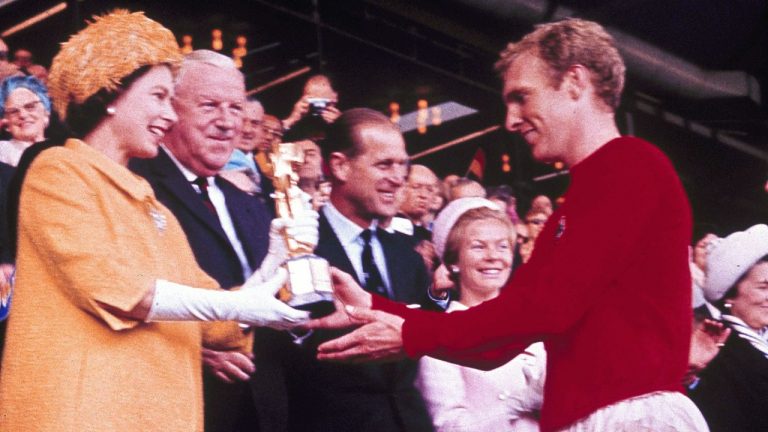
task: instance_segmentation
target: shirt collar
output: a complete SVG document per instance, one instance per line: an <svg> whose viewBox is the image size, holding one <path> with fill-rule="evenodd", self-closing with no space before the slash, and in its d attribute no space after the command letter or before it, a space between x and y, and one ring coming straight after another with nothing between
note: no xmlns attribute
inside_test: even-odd
<svg viewBox="0 0 768 432"><path fill-rule="evenodd" d="M323 206L322 210L326 218L342 244L345 245L356 242L360 236L364 229L342 214L339 210L335 208L330 201ZM376 221L374 220L369 228L375 231L376 227Z"/></svg>
<svg viewBox="0 0 768 432"><path fill-rule="evenodd" d="M160 146L179 169L188 182L193 183L199 176L195 174L183 165L165 145L161 144ZM211 177L206 177L208 184L211 185Z"/></svg>

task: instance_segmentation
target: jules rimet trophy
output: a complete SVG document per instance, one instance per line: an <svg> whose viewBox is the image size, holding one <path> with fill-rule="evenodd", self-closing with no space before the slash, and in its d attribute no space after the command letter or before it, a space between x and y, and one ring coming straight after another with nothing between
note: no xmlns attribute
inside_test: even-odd
<svg viewBox="0 0 768 432"><path fill-rule="evenodd" d="M290 258L284 264L288 272L288 283L279 293L279 298L291 307L312 312L312 316L320 316L333 312L333 293L328 261L313 254L312 245L305 244L285 234L284 237ZM311 206L306 198L306 194L298 187L298 179L297 168L305 162L302 148L294 143L276 143L272 147L269 157L273 167L273 180L275 191L273 195L277 217L290 218L300 217L303 213L311 210Z"/></svg>

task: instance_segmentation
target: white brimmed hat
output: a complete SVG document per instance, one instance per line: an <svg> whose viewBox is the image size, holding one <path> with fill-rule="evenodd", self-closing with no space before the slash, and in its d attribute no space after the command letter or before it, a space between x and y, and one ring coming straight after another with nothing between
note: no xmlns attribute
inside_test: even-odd
<svg viewBox="0 0 768 432"><path fill-rule="evenodd" d="M500 210L498 206L491 201L484 198L474 197L468 197L466 198L460 198L450 202L438 215L433 224L432 239L438 256L442 261L448 236L454 225L463 214L470 210L484 207L495 210Z"/></svg>
<svg viewBox="0 0 768 432"><path fill-rule="evenodd" d="M734 233L720 240L716 240L708 256L706 281L703 288L706 299L712 302L719 301L736 282L745 273L761 258L768 255L768 225L761 224L753 226L747 230Z"/></svg>

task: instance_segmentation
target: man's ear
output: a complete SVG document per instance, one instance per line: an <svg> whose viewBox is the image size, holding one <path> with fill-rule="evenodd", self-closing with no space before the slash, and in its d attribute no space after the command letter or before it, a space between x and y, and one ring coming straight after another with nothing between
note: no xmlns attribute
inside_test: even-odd
<svg viewBox="0 0 768 432"><path fill-rule="evenodd" d="M577 100L583 96L592 85L590 78L590 73L588 69L582 65L577 64L569 67L563 78L563 84L568 92L568 94L573 100Z"/></svg>
<svg viewBox="0 0 768 432"><path fill-rule="evenodd" d="M329 155L329 159L328 164L332 177L342 182L347 182L349 178L350 172L349 160L347 156L340 152L334 152Z"/></svg>

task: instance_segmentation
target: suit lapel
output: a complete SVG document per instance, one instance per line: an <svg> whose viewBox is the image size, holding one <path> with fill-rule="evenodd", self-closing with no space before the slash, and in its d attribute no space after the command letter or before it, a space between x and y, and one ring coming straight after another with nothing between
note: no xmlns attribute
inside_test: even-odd
<svg viewBox="0 0 768 432"><path fill-rule="evenodd" d="M221 236L224 240L229 241L224 232L219 221L205 206L200 197L175 164L165 152L162 148L158 155L152 162L152 167L155 171L159 186L166 189L170 198L176 201L179 206L184 208L194 217L198 219L206 226L214 232Z"/></svg>
<svg viewBox="0 0 768 432"><path fill-rule="evenodd" d="M268 236L270 219L266 211L261 211L256 202L257 198L247 194L223 178L217 177L216 184L221 190L225 197L225 202L231 219L252 268L256 269L266 254L266 250L269 242Z"/></svg>
<svg viewBox="0 0 768 432"><path fill-rule="evenodd" d="M320 211L319 224L319 240L318 245L315 250L315 254L324 258L333 266L353 276L359 285L360 283L351 262L339 240L322 211Z"/></svg>

